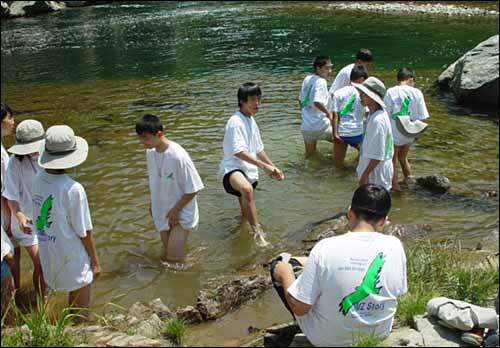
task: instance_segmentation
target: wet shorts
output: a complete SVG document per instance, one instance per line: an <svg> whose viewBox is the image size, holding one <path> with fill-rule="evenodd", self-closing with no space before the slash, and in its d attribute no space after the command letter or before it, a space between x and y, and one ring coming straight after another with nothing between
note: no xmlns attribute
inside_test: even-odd
<svg viewBox="0 0 500 348"><path fill-rule="evenodd" d="M1 282L3 283L4 280L11 275L11 270L9 265L5 260L1 262Z"/></svg>
<svg viewBox="0 0 500 348"><path fill-rule="evenodd" d="M273 260L270 264L270 269L272 282L275 289L285 306L295 319L295 316L288 303L286 299L284 290L282 284L274 280L274 272L276 265L282 261L282 257L279 256ZM304 266L300 262L294 258L289 258L291 259L287 262L292 265L296 279L302 274Z"/></svg>
<svg viewBox="0 0 500 348"><path fill-rule="evenodd" d="M226 174L223 179L223 185L226 192L232 195L239 197L243 196L242 195L241 193L233 188L230 182L230 178L233 173L238 172L242 173L248 181L248 178L246 174L241 170L235 170ZM258 182L253 182L252 186L254 190L258 187Z"/></svg>
<svg viewBox="0 0 500 348"><path fill-rule="evenodd" d="M324 130L318 131L301 131L302 134L304 139L305 143L309 143L308 144L316 142L319 140L323 140L331 142L333 142L333 129L331 125L330 127Z"/></svg>
<svg viewBox="0 0 500 348"><path fill-rule="evenodd" d="M348 145L349 145L353 147L358 147L363 141L363 135L357 135L359 136L349 137L341 137L341 138L347 146Z"/></svg>

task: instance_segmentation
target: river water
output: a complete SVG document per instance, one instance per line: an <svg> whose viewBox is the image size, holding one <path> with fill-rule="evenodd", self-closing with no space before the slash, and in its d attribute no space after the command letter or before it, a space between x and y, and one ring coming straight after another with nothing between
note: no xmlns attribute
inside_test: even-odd
<svg viewBox="0 0 500 348"><path fill-rule="evenodd" d="M46 128L55 124L68 124L91 144L88 161L71 174L86 187L90 204L97 245L104 273L93 285L93 308L100 313L110 301L123 306L160 297L173 308L194 303L197 291L206 280L218 276L244 272L253 265L285 249L297 247L306 225L345 210L356 187L355 166L356 153L349 151L346 171L336 171L331 160L332 151L328 143L319 144L319 155L307 169L304 165L302 136L299 131L301 120L296 100L303 79L310 70L313 57L324 53L332 55L335 73L353 60L353 55L360 47L369 47L377 57L371 73L393 86L398 68L409 65L418 71L417 85L423 90L431 116L431 128L413 149L411 159L416 175L443 174L452 179L454 195L461 198L448 200L407 192L395 196L391 220L400 224L430 224L433 232L426 238L459 240L470 247L488 237L498 225L498 199L486 201L479 196L486 191L498 191L498 111L489 112L491 117L457 107L449 97L437 92L433 84L445 67L480 42L498 33L498 17L462 17L401 15L382 15L324 11L325 3L235 2L192 3L156 2L112 5L70 10L32 18L1 21L1 97L16 111L16 123L29 117L42 121ZM144 113L154 113L163 117L168 137L187 148L207 188L199 196L201 226L189 241L189 269L181 272L166 271L159 263L161 242L148 215L149 192L146 171L145 151L138 142L134 129L135 120ZM268 154L288 177L283 183L262 176L257 195L257 204L261 220L273 246L270 250L256 250L246 230L241 231L237 201L224 193L217 172L222 155L222 142L225 123L237 107L236 93L238 86L247 80L261 83L264 94L261 110L256 116ZM247 326L288 320L271 293L264 299L220 322L196 329L190 335L191 344L215 344L244 335Z"/></svg>

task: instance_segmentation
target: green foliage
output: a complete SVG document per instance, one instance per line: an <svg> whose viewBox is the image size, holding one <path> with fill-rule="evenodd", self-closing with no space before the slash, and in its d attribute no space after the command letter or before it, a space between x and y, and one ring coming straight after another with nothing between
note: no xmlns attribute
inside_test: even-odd
<svg viewBox="0 0 500 348"><path fill-rule="evenodd" d="M382 347L383 345L383 339L382 339L377 335L374 333L370 333L372 334L361 334L353 340L353 347Z"/></svg>
<svg viewBox="0 0 500 348"><path fill-rule="evenodd" d="M20 309L12 299L10 307L16 317L16 325L12 332L4 329L4 318L2 318L2 335L1 346L26 347L69 347L75 345L72 339L65 331L66 328L72 325L72 320L79 316L72 313L73 308L65 308L54 323L51 321L48 314L48 303L39 298L35 309L31 305L26 311ZM3 335L5 330L7 334Z"/></svg>
<svg viewBox="0 0 500 348"><path fill-rule="evenodd" d="M498 288L499 275L497 269L480 269L474 266L478 260L458 246L447 243L436 245L429 242L414 245L407 250L408 293L398 300L398 310L396 316L403 325L413 325L413 316L425 314L427 302L431 299L440 296L461 300L481 306L486 304L487 300L493 298Z"/></svg>
<svg viewBox="0 0 500 348"><path fill-rule="evenodd" d="M181 345L186 331L186 323L184 320L180 319L170 319L165 323L164 332L165 336L176 345Z"/></svg>

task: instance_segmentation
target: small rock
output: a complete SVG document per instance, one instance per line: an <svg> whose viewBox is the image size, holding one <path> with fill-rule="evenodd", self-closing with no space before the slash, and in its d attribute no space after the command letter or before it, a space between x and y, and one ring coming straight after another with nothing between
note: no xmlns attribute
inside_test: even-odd
<svg viewBox="0 0 500 348"><path fill-rule="evenodd" d="M165 341L155 340L143 336L137 335L132 336L124 335L120 335L107 342L106 345L108 347L171 347L172 345Z"/></svg>
<svg viewBox="0 0 500 348"><path fill-rule="evenodd" d="M160 334L162 330L163 326L163 323L159 317L155 314L154 314L146 321L141 321L136 330L137 334L141 336L147 337L153 339L157 338Z"/></svg>
<svg viewBox="0 0 500 348"><path fill-rule="evenodd" d="M441 194L447 193L451 187L451 182L446 176L434 174L429 176L423 177L418 177L416 180L417 185L434 193Z"/></svg>
<svg viewBox="0 0 500 348"><path fill-rule="evenodd" d="M203 319L200 313L197 309L192 306L188 306L180 309L177 309L176 314L178 318L185 321L189 324L202 323Z"/></svg>
<svg viewBox="0 0 500 348"><path fill-rule="evenodd" d="M174 317L174 313L164 304L160 298L157 298L149 303L149 307L152 309L155 314L157 314L160 319L165 320Z"/></svg>
<svg viewBox="0 0 500 348"><path fill-rule="evenodd" d="M145 319L150 317L153 312L150 308L139 302L136 302L129 310L129 315L135 317L139 319Z"/></svg>

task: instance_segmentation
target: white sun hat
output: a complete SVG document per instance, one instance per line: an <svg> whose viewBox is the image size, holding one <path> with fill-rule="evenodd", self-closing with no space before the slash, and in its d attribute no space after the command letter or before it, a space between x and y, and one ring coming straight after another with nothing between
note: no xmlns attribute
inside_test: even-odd
<svg viewBox="0 0 500 348"><path fill-rule="evenodd" d="M362 84L352 83L352 85L365 94L384 108L387 108L383 100L385 96L386 92L386 88L383 82L378 79L374 77L370 77L365 80Z"/></svg>
<svg viewBox="0 0 500 348"><path fill-rule="evenodd" d="M53 126L48 129L46 135L45 145L42 149L38 162L39 166L45 169L50 169L59 170L72 168L78 166L86 160L88 153L88 144L86 140L75 135L73 130L69 126L62 125L58 126Z"/></svg>
<svg viewBox="0 0 500 348"><path fill-rule="evenodd" d="M16 139L16 143L8 149L9 152L16 155L26 155L39 152L44 142L45 136L45 132L43 126L39 121L29 119L23 121L17 126L15 135Z"/></svg>

